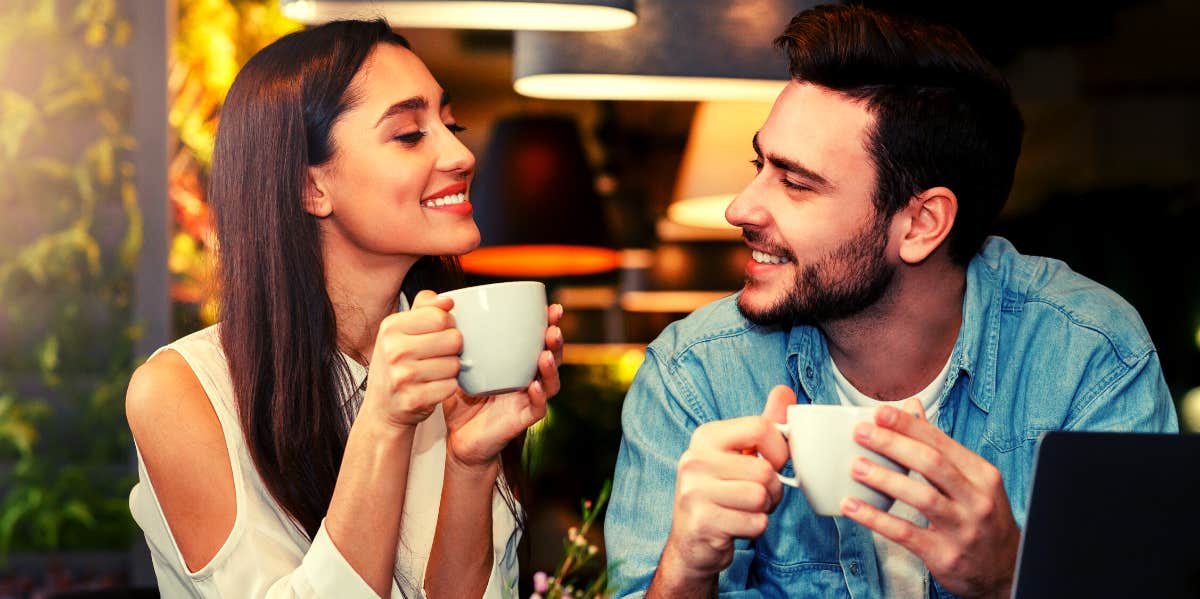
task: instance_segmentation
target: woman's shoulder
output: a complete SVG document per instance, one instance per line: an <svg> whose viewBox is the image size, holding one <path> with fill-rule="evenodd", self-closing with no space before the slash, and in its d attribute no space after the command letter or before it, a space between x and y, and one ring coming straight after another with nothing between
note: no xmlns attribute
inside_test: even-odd
<svg viewBox="0 0 1200 599"><path fill-rule="evenodd" d="M132 375L126 397L126 415L132 433L157 498L189 570L197 571L212 559L232 530L237 515L233 473L226 441L219 418L197 374L181 353L169 345L154 355ZM206 506L201 511L194 508L198 505Z"/></svg>

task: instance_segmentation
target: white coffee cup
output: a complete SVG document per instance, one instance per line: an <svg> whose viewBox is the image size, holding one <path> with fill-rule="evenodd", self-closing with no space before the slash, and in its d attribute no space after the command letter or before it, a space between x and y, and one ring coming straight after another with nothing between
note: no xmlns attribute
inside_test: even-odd
<svg viewBox="0 0 1200 599"><path fill-rule="evenodd" d="M469 395L493 395L526 389L536 376L538 357L545 348L545 332L548 326L545 284L534 281L516 281L468 287L439 294L455 301L450 313L463 337L463 348L460 357L460 372L457 378L461 389Z"/></svg>
<svg viewBox="0 0 1200 599"><path fill-rule="evenodd" d="M851 477L851 467L855 459L863 457L882 467L907 475L907 469L887 458L860 445L853 437L854 428L860 422L873 420L876 408L837 405L801 404L787 407L787 423L775 425L788 440L795 477L778 476L782 483L801 489L813 510L819 515L841 516L841 502L847 497L853 497L886 512L894 502L893 498L855 480Z"/></svg>

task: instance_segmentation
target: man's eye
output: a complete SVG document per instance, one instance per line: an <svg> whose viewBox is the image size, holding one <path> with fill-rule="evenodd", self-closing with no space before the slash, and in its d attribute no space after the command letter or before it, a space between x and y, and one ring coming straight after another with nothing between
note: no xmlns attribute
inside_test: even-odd
<svg viewBox="0 0 1200 599"><path fill-rule="evenodd" d="M749 163L755 167L756 172L761 172L764 165L763 160L759 158L754 158Z"/></svg>

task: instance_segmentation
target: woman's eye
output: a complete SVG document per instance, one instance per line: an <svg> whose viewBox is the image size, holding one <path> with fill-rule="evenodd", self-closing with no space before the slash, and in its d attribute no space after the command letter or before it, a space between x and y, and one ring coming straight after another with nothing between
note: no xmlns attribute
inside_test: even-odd
<svg viewBox="0 0 1200 599"><path fill-rule="evenodd" d="M467 130L467 127L461 125L457 123L447 123L446 126L448 130L456 134Z"/></svg>
<svg viewBox="0 0 1200 599"><path fill-rule="evenodd" d="M424 130L420 130L410 133L396 135L393 139L409 145L414 145L420 141L428 132Z"/></svg>

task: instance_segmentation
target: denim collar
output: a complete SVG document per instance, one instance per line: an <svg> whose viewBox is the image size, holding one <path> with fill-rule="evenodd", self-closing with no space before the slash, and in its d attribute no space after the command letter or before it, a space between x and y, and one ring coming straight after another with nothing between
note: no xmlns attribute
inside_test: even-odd
<svg viewBox="0 0 1200 599"><path fill-rule="evenodd" d="M962 322L950 359L952 365L945 388L939 401L939 411L942 411L958 378L965 375L969 400L985 413L989 412L996 393L997 361L1000 322L1005 290L1000 282L1000 265L997 261L1004 250L993 246L1007 243L1002 240L992 239L982 252L974 257L967 266ZM814 403L837 403L834 394L822 392L831 388L825 364L830 360L824 334L816 327L809 325L796 325L787 332L787 358L790 372L798 385Z"/></svg>

